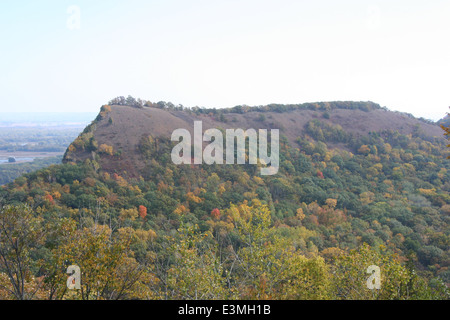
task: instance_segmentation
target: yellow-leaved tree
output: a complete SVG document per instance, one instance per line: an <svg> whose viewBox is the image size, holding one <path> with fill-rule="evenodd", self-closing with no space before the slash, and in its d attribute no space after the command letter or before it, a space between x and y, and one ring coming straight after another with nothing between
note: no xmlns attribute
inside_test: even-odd
<svg viewBox="0 0 450 320"><path fill-rule="evenodd" d="M329 291L329 274L323 257L310 254L307 256L295 247L291 239L283 238L276 235L276 229L271 224L271 216L269 208L255 199L251 207L245 203L238 206L232 206L228 211L232 218L235 226L234 231L239 243L233 250L235 257L235 267L229 271L230 282L234 285L240 294L239 298L246 299L326 299L330 298Z"/></svg>
<svg viewBox="0 0 450 320"><path fill-rule="evenodd" d="M135 232L132 228L119 229L117 233L113 234L107 225L95 225L88 228L67 230L64 242L54 251L54 264L60 272L57 272L54 281L56 288L54 298L59 299L65 298L72 299L95 300L140 299L144 298L149 299L154 298L148 290L146 285L153 277L146 271L146 267L139 264L134 258L130 246L136 237ZM70 265L79 266L81 273L80 290L68 290L66 286L67 276L64 271Z"/></svg>

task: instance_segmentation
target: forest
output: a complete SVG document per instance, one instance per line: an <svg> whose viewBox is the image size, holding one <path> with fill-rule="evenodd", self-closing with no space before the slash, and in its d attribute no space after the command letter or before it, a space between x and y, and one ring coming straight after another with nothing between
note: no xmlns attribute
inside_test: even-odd
<svg viewBox="0 0 450 320"><path fill-rule="evenodd" d="M329 118L324 110L322 118L309 120L293 146L280 132L280 168L275 176L261 176L258 169L264 165L174 165L170 159L170 151L174 144L168 137L142 136L137 151L144 166L139 177L129 177L126 172L113 172L101 166L101 159L127 159L127 155L95 141L95 123L107 120L112 107L103 106L99 115L68 148L63 163L25 174L0 188L0 299L79 299L83 300L144 299L344 299L404 300L409 299L449 299L450 272L449 268L450 164L444 139L426 137L418 130L405 136L393 128L359 136L323 120ZM377 265L381 271L381 288L374 290L367 288L367 267ZM67 287L67 267L77 265L81 271L80 289L72 290ZM89 152L94 157L81 161L72 161L73 152ZM288 112L290 107L273 105L271 111ZM140 101L138 107L155 108ZM221 111L226 114L242 109ZM110 101L120 105L123 100Z"/></svg>

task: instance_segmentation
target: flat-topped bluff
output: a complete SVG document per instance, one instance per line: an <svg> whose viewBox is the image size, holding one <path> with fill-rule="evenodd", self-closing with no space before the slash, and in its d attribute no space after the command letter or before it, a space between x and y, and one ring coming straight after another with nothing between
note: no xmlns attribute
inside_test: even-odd
<svg viewBox="0 0 450 320"><path fill-rule="evenodd" d="M104 172L120 173L130 177L139 177L149 160L142 148L150 140L156 144L156 153L171 153L167 148L158 150L158 141L169 141L172 133L176 129L183 128L189 130L192 135L194 121L202 121L204 131L209 128L228 129L280 129L280 137L284 137L291 146L300 147L299 138L323 141L330 148L340 148L355 152L346 144L355 137L392 131L405 135L419 135L423 139L431 142L444 140L441 128L433 122L415 118L408 114L390 111L372 102L322 102L294 105L280 105L276 104L260 107L239 106L227 109L204 109L196 108L188 109L170 104L159 103L155 104L147 103L138 107L121 104L104 105L97 117L68 148L63 159L64 163L89 161L95 160Z"/></svg>

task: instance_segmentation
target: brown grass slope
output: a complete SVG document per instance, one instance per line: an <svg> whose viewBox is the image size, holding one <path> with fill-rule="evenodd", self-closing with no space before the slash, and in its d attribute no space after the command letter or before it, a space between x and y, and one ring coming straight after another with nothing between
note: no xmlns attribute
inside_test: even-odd
<svg viewBox="0 0 450 320"><path fill-rule="evenodd" d="M178 128L186 128L193 134L193 122L200 119L203 123L203 131L209 128L280 129L280 135L285 135L292 145L296 145L295 139L303 134L305 124L315 118L334 125L339 125L346 131L360 135L387 130L393 130L405 134L410 134L419 127L423 135L430 138L436 137L444 139L442 130L437 124L427 123L404 114L383 109L377 109L368 111L344 109L335 109L328 111L329 119L323 118L323 111L305 110L295 110L283 112L266 112L262 113L255 111L243 113L225 113L226 122L217 121L211 116L204 114L196 115L192 112L161 109L149 107L137 108L126 106L112 105L111 111L99 119L92 127L94 138L98 146L105 144L113 147L114 153L120 150L120 155L110 155L104 154L97 158L102 170L112 173L120 173L130 177L138 177L145 164L138 150L138 145L142 137L150 136L154 138L161 137L170 137L173 131ZM98 152L90 152L79 150L65 152L64 162L77 162L95 158ZM258 118L264 113L265 120ZM330 145L330 147L341 147L338 145Z"/></svg>

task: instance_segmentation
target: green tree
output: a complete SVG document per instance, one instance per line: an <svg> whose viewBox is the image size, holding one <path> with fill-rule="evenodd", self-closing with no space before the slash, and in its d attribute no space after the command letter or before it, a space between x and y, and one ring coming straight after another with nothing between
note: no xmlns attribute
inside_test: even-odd
<svg viewBox="0 0 450 320"><path fill-rule="evenodd" d="M426 282L418 277L412 267L409 268L402 264L398 255L388 253L385 247L381 246L377 249L364 244L358 249L351 250L349 253L338 256L332 270L333 275L332 279L332 288L334 295L337 299L356 300L374 300L421 299L448 299L448 291L444 285L434 291L430 289ZM380 268L380 289L370 289L367 284L368 280L371 275L367 271L370 266L376 266Z"/></svg>

